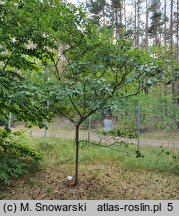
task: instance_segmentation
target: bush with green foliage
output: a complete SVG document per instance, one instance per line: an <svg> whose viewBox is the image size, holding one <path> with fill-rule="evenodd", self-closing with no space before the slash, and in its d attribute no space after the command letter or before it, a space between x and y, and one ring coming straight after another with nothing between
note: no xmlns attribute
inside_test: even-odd
<svg viewBox="0 0 179 216"><path fill-rule="evenodd" d="M10 181L12 177L17 177L27 173L28 162L29 160L34 162L37 164L38 161L42 160L42 154L38 151L35 149L23 143L20 139L22 136L23 132L20 131L12 132L10 130L0 129L0 181L6 183Z"/></svg>

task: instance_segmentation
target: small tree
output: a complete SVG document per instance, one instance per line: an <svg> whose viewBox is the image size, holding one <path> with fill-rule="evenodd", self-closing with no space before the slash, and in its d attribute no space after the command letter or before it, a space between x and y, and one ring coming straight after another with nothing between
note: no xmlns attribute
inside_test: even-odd
<svg viewBox="0 0 179 216"><path fill-rule="evenodd" d="M64 56L66 59L66 65L61 73L58 71L59 77L57 82L50 83L48 88L50 93L51 108L71 121L75 126L76 130L75 134L76 154L75 185L78 185L78 168L79 146L80 142L79 137L79 133L80 125L91 115L97 111L106 107L111 103L113 99L117 97L118 99L125 98L134 95L136 95L143 90L146 85L150 85L161 78L161 69L157 64L157 60L152 58L147 52L137 49L133 49L130 44L130 43L124 40L120 40L114 43L111 38L107 38L101 34L94 27L89 24L86 29L86 37L76 48L64 51Z"/></svg>

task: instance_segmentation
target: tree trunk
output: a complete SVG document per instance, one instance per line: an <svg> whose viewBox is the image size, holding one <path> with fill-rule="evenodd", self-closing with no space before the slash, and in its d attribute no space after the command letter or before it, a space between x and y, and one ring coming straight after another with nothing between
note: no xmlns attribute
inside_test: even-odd
<svg viewBox="0 0 179 216"><path fill-rule="evenodd" d="M117 29L116 29L115 16L116 15L115 11L116 13L114 5L114 1L112 0L111 3L111 20L112 18L111 22L113 23L111 23L114 28L114 23L115 25L114 36L116 40L117 38L116 34L117 36Z"/></svg>
<svg viewBox="0 0 179 216"><path fill-rule="evenodd" d="M107 25L106 24L106 19L105 10L105 6L103 9L103 26Z"/></svg>
<svg viewBox="0 0 179 216"><path fill-rule="evenodd" d="M173 0L171 0L170 3L170 50L173 54ZM176 93L175 86L175 82L172 82L172 95L173 103L176 103Z"/></svg>
<svg viewBox="0 0 179 216"><path fill-rule="evenodd" d="M177 100L177 104L179 107L179 83L178 81L176 85L177 91L177 97L178 95Z"/></svg>
<svg viewBox="0 0 179 216"><path fill-rule="evenodd" d="M124 17L124 28L126 32L126 25L127 21L126 14L126 0L124 0L123 3Z"/></svg>
<svg viewBox="0 0 179 216"><path fill-rule="evenodd" d="M149 17L148 6L148 0L146 0L146 21L145 32L146 36L145 45L146 49L148 49L148 23L149 19L148 21Z"/></svg>
<svg viewBox="0 0 179 216"><path fill-rule="evenodd" d="M167 5L166 4L166 0L164 0L164 45L166 45L166 22L167 20L166 17L167 19L166 14L166 9Z"/></svg>
<svg viewBox="0 0 179 216"><path fill-rule="evenodd" d="M176 26L176 60L179 61L179 0L177 0L177 11Z"/></svg>
<svg viewBox="0 0 179 216"><path fill-rule="evenodd" d="M119 39L120 36L122 31L122 26L121 15L120 18L120 22L118 19L118 10L116 6L116 15L115 19L116 33L116 39Z"/></svg>
<svg viewBox="0 0 179 216"><path fill-rule="evenodd" d="M167 81L164 81L164 96L167 96Z"/></svg>
<svg viewBox="0 0 179 216"><path fill-rule="evenodd" d="M140 32L139 34L140 30L140 0L138 0L137 3L137 47L139 47L139 36Z"/></svg>
<svg viewBox="0 0 179 216"><path fill-rule="evenodd" d="M172 82L172 97L173 103L176 103L176 95L175 82Z"/></svg>
<svg viewBox="0 0 179 216"><path fill-rule="evenodd" d="M74 186L77 186L78 184L78 172L79 158L79 128L80 126L81 125L77 124L75 130L75 138L76 152L76 156L75 171L75 182Z"/></svg>
<svg viewBox="0 0 179 216"><path fill-rule="evenodd" d="M119 34L121 36L122 35L123 25L123 10L122 12L123 8L123 4L122 3L124 2L120 1L119 12L119 19L120 19L118 22L118 15L117 18L116 23L118 24L119 28L118 36ZM116 12L117 14L117 9Z"/></svg>
<svg viewBox="0 0 179 216"><path fill-rule="evenodd" d="M154 43L157 47L158 43L158 17L155 17L154 30L155 43Z"/></svg>
<svg viewBox="0 0 179 216"><path fill-rule="evenodd" d="M176 35L177 40L176 45L176 59L178 63L179 61L179 40L178 42L179 38L179 0L177 0L177 25L176 32L177 30ZM176 85L177 87L177 104L179 107L179 80ZM179 120L177 123L177 127L179 130Z"/></svg>
<svg viewBox="0 0 179 216"><path fill-rule="evenodd" d="M164 46L166 46L166 37L167 39L166 26L167 18L166 13L167 3L166 5L166 0L164 0ZM166 97L167 93L167 81L164 81L164 94Z"/></svg>
<svg viewBox="0 0 179 216"><path fill-rule="evenodd" d="M170 9L170 50L173 51L173 0L171 0L170 4L171 2Z"/></svg>
<svg viewBox="0 0 179 216"><path fill-rule="evenodd" d="M135 33L134 37L135 47L137 47L137 2L136 1L138 0L135 0L134 4L136 5L134 5L135 9L135 16L134 20L135 18L134 23L134 35Z"/></svg>

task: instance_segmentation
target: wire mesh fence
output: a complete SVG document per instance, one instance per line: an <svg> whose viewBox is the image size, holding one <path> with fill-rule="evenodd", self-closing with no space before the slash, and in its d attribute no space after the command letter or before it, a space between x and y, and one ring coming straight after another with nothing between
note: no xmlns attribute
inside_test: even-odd
<svg viewBox="0 0 179 216"><path fill-rule="evenodd" d="M175 137L170 136L162 138L163 137L155 137L154 135L154 138L149 137L145 137L141 132L141 136L139 141L138 138L132 139L122 137L114 136L105 136L101 133L104 129L104 122L100 123L102 124L98 123L94 128L94 124L92 128L86 127L81 127L80 132L80 140L84 142L93 142L107 145L108 144L114 143L116 144L121 142L121 141L135 144L140 146L145 145L156 146L160 146L162 145L166 147L178 148L179 146L179 140L175 139ZM25 127L26 133L27 135L32 138L39 138L43 139L47 141L52 139L55 138L68 139L74 142L75 138L75 128L73 124L69 121L63 118L56 118L53 123L50 123L47 130L43 128L44 129L39 129L38 127L26 128ZM111 120L112 124L112 128L116 128L118 124L118 120L117 123L115 119ZM18 126L15 126L14 129L18 130ZM91 124L91 123L87 121L87 123Z"/></svg>
<svg viewBox="0 0 179 216"><path fill-rule="evenodd" d="M139 145L150 145L161 146L161 145L175 148L179 146L179 132L177 128L179 123L179 105L173 102L171 95L167 96L161 93L161 91L157 91L147 95L146 94L131 98L127 100L118 102L116 108L112 107L110 111L109 110L105 113L103 109L91 116L81 125L80 130L80 139L89 142L102 142L105 144L115 142L125 141ZM40 129L37 127L25 128L26 132L29 136L34 138L39 137L45 140L56 138L69 139L74 141L75 137L75 127L70 121L65 119L62 117L56 117L52 123L48 124L48 129ZM138 138L134 139L127 139L122 137L109 136L109 134L106 138L102 132L110 130L116 128L132 131L138 135ZM15 124L14 129L17 130L22 127L22 123L19 124L21 125ZM10 115L9 121L12 117ZM8 122L8 126L11 124Z"/></svg>

